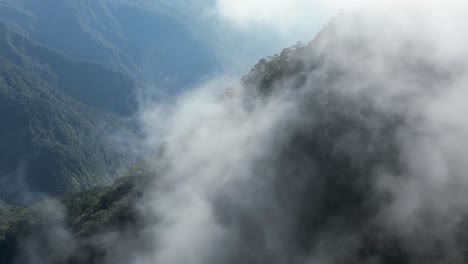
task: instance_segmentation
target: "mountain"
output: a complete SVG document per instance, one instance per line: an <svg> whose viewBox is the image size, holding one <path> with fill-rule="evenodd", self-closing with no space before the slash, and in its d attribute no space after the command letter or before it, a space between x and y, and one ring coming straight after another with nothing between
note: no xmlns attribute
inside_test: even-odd
<svg viewBox="0 0 468 264"><path fill-rule="evenodd" d="M123 124L124 117L134 111L133 89L136 84L132 79L120 73L109 70L99 64L93 63L74 61L55 51L36 45L23 35L17 33L8 26L0 24L0 119L2 123L0 130L0 144L2 151L0 162L1 199L8 202L29 203L36 201L43 195L56 195L68 191L88 189L103 184L110 183L117 170L123 157L111 138L112 130Z"/></svg>
<svg viewBox="0 0 468 264"><path fill-rule="evenodd" d="M133 2L113 0L82 1L68 0L64 1L48 0L39 2L32 0L1 0L0 5L0 20L12 26L33 40L44 46L58 51L75 60L98 62L111 69L124 72L155 83L163 88L179 89L195 82L202 76L209 74L218 66L215 56L188 26L189 21L185 21L176 15L174 10L163 3L158 6L145 4L146 1ZM54 9L53 16L49 11Z"/></svg>
<svg viewBox="0 0 468 264"><path fill-rule="evenodd" d="M28 208L5 206L0 207L0 262L5 263L29 262L42 263L101 263L106 256L105 248L100 249L99 240L114 239L110 237L105 238L106 234L123 231L137 233L141 225L141 219L138 212L134 206L142 194L142 186L154 175L143 162L133 167L112 185L107 187L100 187L87 191L65 194L54 200L46 201ZM56 240L55 236L49 232L52 224L58 232L64 232L61 241ZM41 256L32 254L29 250L36 251L40 246ZM58 243L64 245L62 249L57 250ZM43 240L41 244L36 244L36 239Z"/></svg>
<svg viewBox="0 0 468 264"><path fill-rule="evenodd" d="M112 186L70 194L29 207L3 207L0 211L0 255L5 263L152 263L376 263L388 264L407 263L467 263L468 227L466 192L466 122L459 114L465 112L466 78L466 57L454 57L442 62L438 54L415 32L408 33L406 24L370 23L358 17L344 15L334 20L310 43L285 49L281 54L261 61L242 79L241 85L234 85L224 93L207 96L207 90L186 96L165 129L171 132L165 140L160 158L147 157L149 161L138 165ZM27 79L27 74L7 69L22 78L3 78L17 84Z"/></svg>
<svg viewBox="0 0 468 264"><path fill-rule="evenodd" d="M212 209L218 223L240 233L241 245L229 241L226 256L220 255L221 263L274 263L286 263L283 258L300 260L320 238L323 230L335 229L345 235L351 230L359 230L358 241L352 248L352 254L345 256L346 263L362 263L370 259L388 264L407 263L407 256L398 237L368 222L380 200L367 191L370 186L370 172L379 164L385 164L393 169L399 166L394 158L397 152L394 145L394 134L401 121L380 111L364 101L359 104L335 94L319 89L311 94L302 94L304 114L321 113L318 119L292 120L291 133L283 143L279 151L271 154L270 160L259 160L255 164L260 182L263 171L270 172L269 177L273 177L271 184L263 188L271 189L271 193L260 190L252 194L244 192L254 185L242 186L242 201L250 206L245 207L231 196L234 187L228 185L215 197ZM134 255L154 250L152 238L146 236L148 220L152 215L144 205L148 196L144 193L164 190L145 189L163 172L150 165L141 162L112 186L76 193L67 194L57 199L27 208L5 207L0 211L3 221L0 225L0 252L4 263L16 263L13 261L55 263L132 263ZM316 48L311 44L306 46L299 45L284 50L281 55L260 61L242 80L249 96L244 100L267 100L286 89L297 93L306 84L305 75L308 69L303 58L312 59L313 70L320 68L320 57L311 56ZM269 245L264 236L271 235L263 233L270 224L288 233L280 233L284 246L294 250L279 257L276 250L269 255ZM60 237L51 231L50 225L60 226ZM44 217L50 210L62 212L56 217ZM271 213L279 213L271 223L263 218L271 219ZM357 137L348 137L347 130L355 131ZM376 122L376 127L368 128L368 122ZM343 240L341 246L354 241ZM368 138L369 129L376 129ZM258 201L250 197L259 194ZM269 208L266 214L262 208ZM229 103L229 95L224 100Z"/></svg>
<svg viewBox="0 0 468 264"><path fill-rule="evenodd" d="M225 256L224 251L218 253L222 263L279 263L287 263L284 259L299 260L320 240L322 232L336 229L338 233L346 236L352 230L360 230L355 245L350 245L354 240L342 240L340 245L350 247L352 252L344 257L346 263L361 263L372 259L386 264L407 263L407 254L398 238L369 220L379 205L381 197L374 197L369 190L371 173L379 164L396 170L399 166L396 156L398 151L395 147L395 134L402 121L396 116L389 115L364 100L356 105L354 100L329 91L327 85L302 94L300 89L307 86L308 72L323 68L323 58L316 53L316 41L308 45L298 45L284 50L281 55L260 61L242 80L248 96L245 100L267 100L287 90L293 93L300 93L299 109L306 116L318 112L316 119L286 119L289 133L283 135L280 149L254 164L262 188L257 187L255 182L245 186L241 185L242 202L232 197L232 183L221 189L211 207L217 223L239 233L240 246L231 240ZM27 208L5 207L1 213L3 220L0 231L3 237L0 243L0 251L5 263L10 263L14 259L27 262L64 263L132 263L132 255L148 246L147 250L153 250L152 240L144 235L150 211L134 210L148 199L143 193L159 191L145 189L159 172L152 166L140 164L112 186L79 193L67 194L55 200ZM277 255L278 251L270 252L269 243L264 236L271 235L274 240L277 228L285 233L279 232L279 246L293 250L281 256ZM61 203L63 214L55 218L39 217L47 211L47 204ZM58 221L62 232L67 235L58 236L50 232L50 221ZM261 182L264 170L273 182ZM315 83L329 84L337 79L325 79ZM277 215L271 223L264 218L272 220L270 214ZM260 189L255 192L249 193L251 187ZM354 136L348 136L348 130L354 131ZM229 95L224 99L229 106ZM274 234L265 234L265 228ZM37 241L42 241L40 249L37 245ZM269 208L266 214L262 208ZM264 194L263 188L270 190ZM243 208L243 202L249 205Z"/></svg>

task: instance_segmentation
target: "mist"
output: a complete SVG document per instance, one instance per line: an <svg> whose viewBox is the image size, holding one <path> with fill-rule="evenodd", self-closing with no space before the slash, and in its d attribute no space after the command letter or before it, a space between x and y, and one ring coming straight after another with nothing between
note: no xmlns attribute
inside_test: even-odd
<svg viewBox="0 0 468 264"><path fill-rule="evenodd" d="M309 44L292 49L268 62L281 68L279 76L265 86L266 75L276 73L261 62L241 83L220 78L187 93L169 107L159 105L146 111L143 116L151 144L157 142L163 144L162 173L141 202L145 212L157 218L157 222L148 221L154 237L154 252L137 256L138 263L386 263L397 258L413 263L461 263L464 258L462 230L468 208L466 166L467 123L464 119L467 75L465 14L463 4L453 1L372 1L335 17ZM287 72L291 64L295 70Z"/></svg>
<svg viewBox="0 0 468 264"><path fill-rule="evenodd" d="M267 60L261 60L240 81L226 72L185 92L172 102L145 102L138 116L143 137L137 146L147 157L155 176L143 187L142 196L134 205L142 218L141 231L134 233L111 233L90 238L87 242L105 251L104 263L163 264L267 263L466 263L468 199L468 157L465 152L468 146L468 108L465 101L468 96L468 52L467 5L456 1L402 1L375 0L362 3L333 17L311 42L294 46ZM242 9L224 16L242 27L260 23L284 30L278 21L284 17L292 18L291 25L308 23L295 17L296 10L306 11L310 6L294 0L289 9L277 8L285 13L265 12L266 17L249 18L260 6L243 1ZM229 10L229 1L218 1L219 5ZM66 232L62 237L66 242L71 239ZM70 247L60 251L70 255Z"/></svg>

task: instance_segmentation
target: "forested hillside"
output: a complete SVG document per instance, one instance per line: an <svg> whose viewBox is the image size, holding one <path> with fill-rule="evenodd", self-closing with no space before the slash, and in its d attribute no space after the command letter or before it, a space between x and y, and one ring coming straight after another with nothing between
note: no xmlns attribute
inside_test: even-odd
<svg viewBox="0 0 468 264"><path fill-rule="evenodd" d="M27 208L11 206L0 206L0 262L5 263L28 262L43 263L101 263L107 256L106 241L111 241L119 237L112 237L112 233L128 232L128 239L135 238L142 227L142 218L135 205L142 195L143 186L154 176L146 164L141 163L133 167L111 186L105 187L99 187L92 190L65 194L54 200L49 200ZM51 228L64 234L59 238L50 233ZM33 252L40 248L45 253L37 256ZM35 242L39 240L44 241L40 244ZM58 248L59 243L63 246Z"/></svg>
<svg viewBox="0 0 468 264"><path fill-rule="evenodd" d="M0 158L1 199L11 202L28 203L36 201L43 195L55 195L69 191L86 189L110 182L118 169L123 156L112 141L111 137L113 129L123 124L122 116L131 114L135 106L133 94L134 81L122 74L111 71L97 64L72 61L64 56L51 50L38 46L23 36L11 30L6 25L1 25L0 54L0 114L2 122L0 129L0 144L2 151Z"/></svg>

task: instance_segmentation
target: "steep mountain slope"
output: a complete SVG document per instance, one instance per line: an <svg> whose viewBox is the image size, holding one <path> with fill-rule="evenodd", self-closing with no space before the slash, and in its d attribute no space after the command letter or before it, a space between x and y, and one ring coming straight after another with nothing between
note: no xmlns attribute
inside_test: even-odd
<svg viewBox="0 0 468 264"><path fill-rule="evenodd" d="M118 167L122 157L110 138L111 128L122 123L115 114L129 114L132 110L131 92L134 85L133 81L122 75L108 70L97 64L72 61L62 55L34 44L24 37L12 31L3 24L0 28L1 33L0 46L0 119L2 123L0 130L0 144L2 151L0 158L1 199L9 202L28 203L35 201L44 194L55 195L68 191L86 189L110 182Z"/></svg>
<svg viewBox="0 0 468 264"><path fill-rule="evenodd" d="M47 47L57 50L74 59L99 62L112 69L132 74L157 83L163 87L178 88L196 81L199 77L209 73L217 66L214 54L203 45L202 40L198 39L188 27L172 15L171 11L162 5L157 9L140 4L106 0L90 1L80 1L70 0L62 1L50 0L38 2L31 0L1 0L0 5L0 20L14 26L37 42ZM54 10L54 15L50 15L50 10Z"/></svg>

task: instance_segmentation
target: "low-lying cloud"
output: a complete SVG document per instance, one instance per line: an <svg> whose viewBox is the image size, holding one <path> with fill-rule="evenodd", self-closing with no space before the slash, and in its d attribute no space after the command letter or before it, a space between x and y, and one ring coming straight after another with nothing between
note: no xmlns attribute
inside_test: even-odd
<svg viewBox="0 0 468 264"><path fill-rule="evenodd" d="M468 93L468 60L465 49L468 43L468 32L464 29L466 17L464 5L454 1L391 1L381 0L337 16L309 44L284 51L281 55L259 63L253 71L240 82L227 78L218 78L184 94L172 105L150 105L140 117L147 135L144 146L162 153L153 160L158 177L150 184L138 205L144 217L144 236L146 249L132 251L123 263L207 264L223 263L462 263L466 260L468 200L467 154L468 128L466 100ZM282 17L274 17L280 9L287 10L290 17L299 9L297 0L281 6L279 1L252 22L274 23ZM264 1L233 7L233 19L249 19ZM230 7L228 1L224 1L226 12Z"/></svg>
<svg viewBox="0 0 468 264"><path fill-rule="evenodd" d="M461 98L466 98L466 37L460 3L435 1L407 3L403 1L375 1L364 7L339 15L308 45L272 59L273 69L261 63L257 67L258 75L242 84L231 83L231 88L224 93L225 81L215 82L187 94L171 109L163 126L165 150L162 161L164 172L144 201L145 208L160 220L153 228L155 249L149 256L141 256L143 263L293 263L385 263L393 259L415 263L440 263L463 260L463 222L468 212L466 166L467 123L462 117L467 110ZM299 1L269 3L258 1L235 5L228 1L219 1L218 6L224 16L245 26L250 23L302 23ZM151 127L162 119L159 111L148 111L145 119ZM306 2L304 10L309 10L316 3Z"/></svg>

